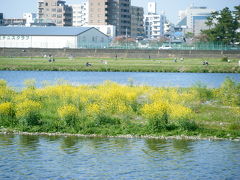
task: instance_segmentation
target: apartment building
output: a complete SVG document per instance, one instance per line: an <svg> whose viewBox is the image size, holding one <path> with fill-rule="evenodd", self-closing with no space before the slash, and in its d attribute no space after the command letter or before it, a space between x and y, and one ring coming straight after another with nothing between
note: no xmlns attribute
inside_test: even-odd
<svg viewBox="0 0 240 180"><path fill-rule="evenodd" d="M73 26L87 26L100 27L104 29L116 29L116 33L110 33L118 36L127 36L125 35L137 37L143 33L143 21L142 23L143 15L143 8L137 7L131 7L130 0L87 0L80 4L76 5L72 5L73 13ZM114 27L109 27L109 25L116 26ZM134 32L132 34L132 28ZM132 18L131 16L132 13Z"/></svg>
<svg viewBox="0 0 240 180"><path fill-rule="evenodd" d="M156 3L155 2L152 2L148 3L148 13L149 14L145 15L144 19L145 33L147 38L152 39L157 39L161 38L164 34L164 25L166 22L166 15L165 17L164 13L160 14L157 14L156 5Z"/></svg>
<svg viewBox="0 0 240 180"><path fill-rule="evenodd" d="M84 26L88 25L89 17L88 7L89 7L87 2L82 2L84 3L76 4L71 5L73 12L73 26Z"/></svg>
<svg viewBox="0 0 240 180"><path fill-rule="evenodd" d="M65 4L66 2L62 0L40 0L38 10L39 8L39 18L40 22L45 23L54 23L58 26L72 26L72 7L69 6Z"/></svg>
<svg viewBox="0 0 240 180"><path fill-rule="evenodd" d="M135 38L139 37L143 37L144 35L144 25L143 27L144 21L143 23L144 15L144 9L141 7L131 6L130 10L131 16L131 37Z"/></svg>
<svg viewBox="0 0 240 180"><path fill-rule="evenodd" d="M108 19L107 10L107 0L88 0L89 12L89 19L88 24L91 25L107 25L107 17Z"/></svg>
<svg viewBox="0 0 240 180"><path fill-rule="evenodd" d="M131 34L131 21L130 4L130 0L108 0L107 5L107 23L112 25L116 26L116 36L122 36L127 34L129 37Z"/></svg>
<svg viewBox="0 0 240 180"><path fill-rule="evenodd" d="M179 21L177 25L185 30L185 32L190 32L196 35L198 35L202 32L200 31L208 28L207 27L205 23L207 19L207 17L211 15L211 12L216 11L212 9L208 9L207 7L199 7L191 6L185 10L179 11Z"/></svg>

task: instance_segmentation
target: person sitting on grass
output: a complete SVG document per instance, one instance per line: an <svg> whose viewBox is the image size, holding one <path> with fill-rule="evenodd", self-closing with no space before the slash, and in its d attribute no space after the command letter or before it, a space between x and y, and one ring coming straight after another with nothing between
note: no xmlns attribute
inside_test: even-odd
<svg viewBox="0 0 240 180"><path fill-rule="evenodd" d="M88 62L86 64L87 68L88 66L92 66L92 64Z"/></svg>

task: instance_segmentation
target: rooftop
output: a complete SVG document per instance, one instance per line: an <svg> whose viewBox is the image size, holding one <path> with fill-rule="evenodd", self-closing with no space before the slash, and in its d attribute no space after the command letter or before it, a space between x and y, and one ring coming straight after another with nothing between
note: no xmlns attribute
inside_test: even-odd
<svg viewBox="0 0 240 180"><path fill-rule="evenodd" d="M0 35L33 35L38 36L36 35L43 36L71 36L78 35L92 28L93 27L53 27L55 26L47 27L8 27L0 26Z"/></svg>

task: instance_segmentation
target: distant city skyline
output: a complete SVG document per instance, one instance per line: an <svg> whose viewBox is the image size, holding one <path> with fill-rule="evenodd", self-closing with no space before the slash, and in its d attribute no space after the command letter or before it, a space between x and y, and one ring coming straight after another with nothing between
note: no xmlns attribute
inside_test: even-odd
<svg viewBox="0 0 240 180"><path fill-rule="evenodd" d="M234 6L240 5L239 0L209 0L211 1L205 0L181 0L181 2L176 2L176 0L131 0L133 6L137 6L144 7L144 11L146 15L147 11L147 3L150 2L156 2L157 4L157 13L159 14L163 11L164 11L167 18L171 22L175 24L178 22L178 11L180 10L184 10L192 5L197 6L206 6L206 7L211 9L220 10L224 8L224 7L228 7L232 10ZM0 8L0 13L4 13L4 18L22 18L23 13L30 12L38 13L38 0L25 0L21 1L11 0L0 0L1 5ZM77 4L84 1L85 0L66 0L67 4Z"/></svg>

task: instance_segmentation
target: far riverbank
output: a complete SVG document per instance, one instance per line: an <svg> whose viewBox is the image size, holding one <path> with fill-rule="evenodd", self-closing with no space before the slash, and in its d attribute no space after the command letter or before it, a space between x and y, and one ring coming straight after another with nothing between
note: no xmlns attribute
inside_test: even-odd
<svg viewBox="0 0 240 180"><path fill-rule="evenodd" d="M239 59L237 58L184 58L180 56L175 57L163 58L156 58L154 59L150 57L145 59L143 58L118 58L120 57L112 58L83 57L75 57L69 55L69 57L55 57L51 56L50 58L46 56L44 57L0 57L0 70L21 71L81 71L104 72L177 72L200 73L240 73Z"/></svg>

